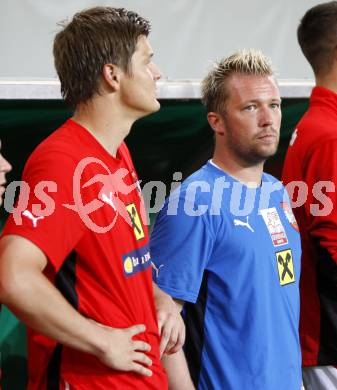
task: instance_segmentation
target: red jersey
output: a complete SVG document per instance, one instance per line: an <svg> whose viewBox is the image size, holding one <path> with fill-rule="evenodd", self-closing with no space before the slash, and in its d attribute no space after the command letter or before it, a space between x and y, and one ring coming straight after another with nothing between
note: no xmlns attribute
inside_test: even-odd
<svg viewBox="0 0 337 390"><path fill-rule="evenodd" d="M63 346L32 330L28 331L29 390L50 389L157 389L167 388L166 375L160 363L159 350L159 337L154 302L147 226L144 222L144 210L137 177L127 148L124 142L119 148L115 158L110 155L88 131L72 120L68 121L40 144L30 157L24 169L23 181L29 184L30 192L26 205L24 202L26 185L21 188L17 209L10 217L5 227L4 234L15 234L27 238L41 249L49 259L45 274L76 310L85 316L105 325L117 328L125 328L138 324L146 324L146 331L136 338L148 342L152 348L148 355L152 361L153 377L146 377L134 373L114 371L103 364L94 356Z"/></svg>
<svg viewBox="0 0 337 390"><path fill-rule="evenodd" d="M312 92L309 108L299 123L293 135L285 160L282 178L285 184L294 181L304 181L307 185L308 195L304 204L300 207L293 209L300 229L302 245L302 268L300 284L301 309L300 322L300 336L303 360L303 366L328 365L337 365L337 206L336 189L337 177L337 95L331 91L321 87L315 87ZM302 189L301 197L306 196Z"/></svg>

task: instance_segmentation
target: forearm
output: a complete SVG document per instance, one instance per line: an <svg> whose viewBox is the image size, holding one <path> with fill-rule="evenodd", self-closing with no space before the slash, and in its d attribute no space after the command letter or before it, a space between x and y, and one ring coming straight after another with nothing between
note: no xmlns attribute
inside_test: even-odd
<svg viewBox="0 0 337 390"><path fill-rule="evenodd" d="M157 283L152 282L153 288L153 293L156 306L157 307L159 303L160 305L161 300L167 300L165 299L172 300L172 298L167 294L160 289L156 284Z"/></svg>
<svg viewBox="0 0 337 390"><path fill-rule="evenodd" d="M157 308L164 302L166 301L167 302L174 303L178 311L181 312L183 307L184 302L179 300L174 299L169 295L163 291L153 282L153 290L155 303Z"/></svg>
<svg viewBox="0 0 337 390"><path fill-rule="evenodd" d="M103 345L101 345L103 338L98 336L101 331L97 325L81 315L71 306L54 286L49 281L42 273L27 271L23 274L19 273L10 277L11 279L10 287L2 289L1 299L13 312L17 317L30 327L56 340L60 343L85 352L97 355L103 352Z"/></svg>
<svg viewBox="0 0 337 390"><path fill-rule="evenodd" d="M166 370L168 377L169 386L169 390L191 390L195 389L191 378L189 372L186 360L184 354L183 350L178 351L178 352L171 355L163 355L162 362Z"/></svg>
<svg viewBox="0 0 337 390"><path fill-rule="evenodd" d="M43 270L47 263L47 259L40 250L27 240L13 236L1 238L0 247L0 301L6 304L18 318L30 327L56 340L61 343L85 352L99 355L103 347L101 337L97 337L102 331L98 326L78 313L65 299L43 274Z"/></svg>
<svg viewBox="0 0 337 390"><path fill-rule="evenodd" d="M132 338L137 335L143 333L146 329L143 324L135 324L127 328L122 329L109 327L86 318L76 311L44 275L43 271L47 264L47 259L44 253L30 241L13 235L4 237L0 242L0 301L4 302L20 319L30 327L52 338L61 343L77 350L95 355L101 362L116 370L127 371L132 371L142 375L152 375L152 371L146 366L151 367L152 361L145 353L151 349L150 344Z"/></svg>
<svg viewBox="0 0 337 390"><path fill-rule="evenodd" d="M156 307L158 324L159 334L161 336L160 349L160 353L161 357L164 352L168 354L175 353L182 348L185 340L185 327L180 313L183 304L179 304L157 286L153 283L154 298Z"/></svg>
<svg viewBox="0 0 337 390"><path fill-rule="evenodd" d="M168 376L169 386L169 390L191 390L195 389L189 373L188 367L184 353L182 348L177 352L170 354L164 354L162 358L162 362L166 370ZM179 300L173 299L167 294L154 284L154 290L155 300L158 308L159 306L164 304L162 303L172 301L179 313L181 312L184 304L184 302ZM184 337L185 340L185 334Z"/></svg>

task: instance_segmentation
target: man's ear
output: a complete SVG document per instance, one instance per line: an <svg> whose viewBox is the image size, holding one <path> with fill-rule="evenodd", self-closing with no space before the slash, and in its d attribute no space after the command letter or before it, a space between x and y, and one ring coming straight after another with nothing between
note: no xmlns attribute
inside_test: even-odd
<svg viewBox="0 0 337 390"><path fill-rule="evenodd" d="M118 66L113 64L106 64L103 66L102 77L103 79L112 90L115 91L119 90L120 86L120 81L122 72Z"/></svg>
<svg viewBox="0 0 337 390"><path fill-rule="evenodd" d="M223 118L219 113L213 112L208 112L207 117L209 124L215 133L216 134L220 135L224 135L225 131L225 127Z"/></svg>

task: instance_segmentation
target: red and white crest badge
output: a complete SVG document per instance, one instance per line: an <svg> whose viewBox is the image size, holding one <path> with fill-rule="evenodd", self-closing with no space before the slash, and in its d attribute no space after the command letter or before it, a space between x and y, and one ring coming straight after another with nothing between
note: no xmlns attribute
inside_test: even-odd
<svg viewBox="0 0 337 390"><path fill-rule="evenodd" d="M291 207L289 203L285 202L281 202L281 204L280 204L283 210L288 221L295 230L299 232L299 228L296 220Z"/></svg>
<svg viewBox="0 0 337 390"><path fill-rule="evenodd" d="M269 232L273 245L276 247L283 245L288 244L288 240L287 235L276 208L272 207L267 209L260 210L260 214L261 214Z"/></svg>

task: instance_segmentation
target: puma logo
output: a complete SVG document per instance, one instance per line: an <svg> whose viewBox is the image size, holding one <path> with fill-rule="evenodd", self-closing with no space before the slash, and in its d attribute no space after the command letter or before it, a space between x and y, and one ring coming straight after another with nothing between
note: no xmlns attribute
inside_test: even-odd
<svg viewBox="0 0 337 390"><path fill-rule="evenodd" d="M157 268L155 264L152 262L151 261L151 265L153 269L154 269L156 274L156 279L157 277L158 279L159 273L160 268L164 266L164 264L162 264Z"/></svg>
<svg viewBox="0 0 337 390"><path fill-rule="evenodd" d="M38 227L37 226L37 221L41 219L44 219L44 216L36 217L28 210L26 210L21 214L31 220L34 228Z"/></svg>
<svg viewBox="0 0 337 390"><path fill-rule="evenodd" d="M234 219L233 221L235 226L244 226L248 228L251 232L254 232L253 228L250 225L248 221L249 216L247 216L247 221L245 222L238 219Z"/></svg>
<svg viewBox="0 0 337 390"><path fill-rule="evenodd" d="M112 194L113 195L111 191L109 194L109 198L105 193L102 194L101 199L103 202L111 206L114 210L115 211L117 211L117 209L112 199L113 198Z"/></svg>

